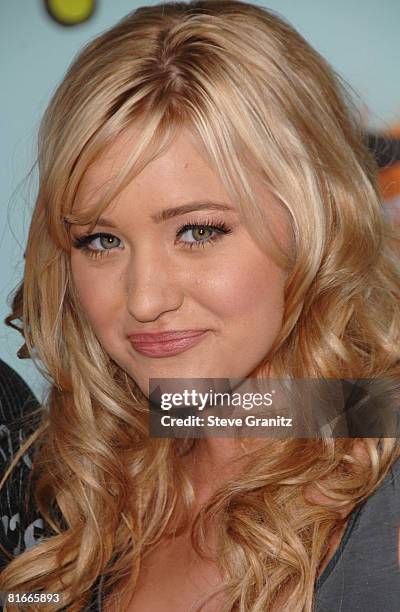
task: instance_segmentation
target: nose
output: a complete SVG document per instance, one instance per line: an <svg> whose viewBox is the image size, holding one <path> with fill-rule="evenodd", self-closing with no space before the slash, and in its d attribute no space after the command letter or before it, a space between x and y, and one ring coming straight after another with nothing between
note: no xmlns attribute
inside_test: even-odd
<svg viewBox="0 0 400 612"><path fill-rule="evenodd" d="M165 313L178 310L184 301L184 293L178 272L169 261L167 255L160 253L148 253L136 253L126 273L126 285L127 309L130 315L140 322L149 322L157 320Z"/></svg>

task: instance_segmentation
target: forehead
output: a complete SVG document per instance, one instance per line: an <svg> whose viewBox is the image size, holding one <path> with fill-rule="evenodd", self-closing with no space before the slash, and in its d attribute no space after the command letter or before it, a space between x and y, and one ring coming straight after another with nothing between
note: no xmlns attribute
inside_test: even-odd
<svg viewBox="0 0 400 612"><path fill-rule="evenodd" d="M219 176L212 166L199 142L189 130L182 129L167 147L152 159L137 173L133 162L140 136L140 128L134 125L117 137L89 167L83 175L74 205L74 211L93 208L102 200L107 192L112 190L122 174L128 169L132 169L132 178L127 177L127 182L115 199L119 201L127 196L133 204L136 201L146 202L146 207L162 206L163 204L178 203L184 200L211 197L226 201L229 197ZM145 151L148 157L151 151Z"/></svg>
<svg viewBox="0 0 400 612"><path fill-rule="evenodd" d="M291 243L289 218L282 206L253 170L247 172L258 208L263 210L262 215L255 214L251 203L240 199L235 185L225 186L217 170L216 163L212 163L204 145L189 129L183 129L160 151L144 151L145 157L137 172L133 161L142 136L140 127L134 125L118 136L89 167L83 175L74 204L72 213L73 223L94 226L103 214L108 220L110 212L117 224L129 222L134 219L141 222L162 221L170 218L169 211L191 204L193 210L218 209L209 205L199 208L198 203L223 205L223 210L238 217L254 240L271 255L275 249L286 267L286 253L282 257L279 253L288 251ZM132 170L119 187L118 178L127 170Z"/></svg>

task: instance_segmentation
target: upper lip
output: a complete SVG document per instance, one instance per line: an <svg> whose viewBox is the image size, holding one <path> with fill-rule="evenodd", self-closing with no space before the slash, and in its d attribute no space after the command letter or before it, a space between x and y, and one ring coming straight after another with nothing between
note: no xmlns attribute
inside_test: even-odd
<svg viewBox="0 0 400 612"><path fill-rule="evenodd" d="M160 332L150 332L132 333L128 334L128 340L139 343L145 343L166 342L183 338L190 337L198 335L208 330L205 329L188 329L184 330L175 330Z"/></svg>

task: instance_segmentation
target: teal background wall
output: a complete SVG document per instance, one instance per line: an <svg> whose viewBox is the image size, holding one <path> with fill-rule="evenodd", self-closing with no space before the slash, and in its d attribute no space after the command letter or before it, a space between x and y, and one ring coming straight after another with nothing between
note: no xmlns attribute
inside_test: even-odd
<svg viewBox="0 0 400 612"><path fill-rule="evenodd" d="M24 247L36 189L35 173L26 178L35 158L35 141L40 118L51 95L77 51L88 41L139 5L154 3L129 0L99 0L96 12L88 22L72 27L63 27L52 21L45 11L40 0L0 0L0 114L2 126L0 155L0 322L8 313L7 298L22 276ZM384 128L387 124L400 121L400 78L398 68L400 53L400 0L271 0L262 4L281 14L290 21L351 85L361 98L366 120L373 128ZM17 360L16 352L21 343L19 334L0 323L0 357L17 370L33 388L38 396L42 397L46 387L43 379L29 360Z"/></svg>

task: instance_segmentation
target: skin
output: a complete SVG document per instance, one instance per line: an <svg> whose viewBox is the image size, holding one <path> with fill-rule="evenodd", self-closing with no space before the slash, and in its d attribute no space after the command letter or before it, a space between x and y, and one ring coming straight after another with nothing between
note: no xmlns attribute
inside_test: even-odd
<svg viewBox="0 0 400 612"><path fill-rule="evenodd" d="M203 157L189 132L181 132L167 151L149 164L116 198L102 216L108 218L104 226L96 225L91 233L104 232L110 237L91 241L89 253L73 247L71 251L72 276L81 306L100 342L108 353L136 382L144 394L148 395L148 378L210 377L217 378L240 378L249 375L266 355L282 325L285 273L256 244L245 228L219 177ZM74 212L92 207L118 172L131 151L135 136L135 127L118 138L104 155L87 170L82 182ZM135 350L126 335L137 332L156 332L183 329L207 329L207 333L197 345L175 356L157 358L145 356ZM220 211L206 210L194 211L159 222L153 221L152 216L165 209L205 200L226 204L232 210ZM177 238L178 229L185 223L225 223L230 232L226 235L209 229L201 237L198 230L187 230ZM88 226L73 225L71 232L73 241L88 232ZM271 206L271 213L278 224L276 208ZM266 202L271 201L269 194L263 192ZM189 245L203 240L204 246Z"/></svg>

